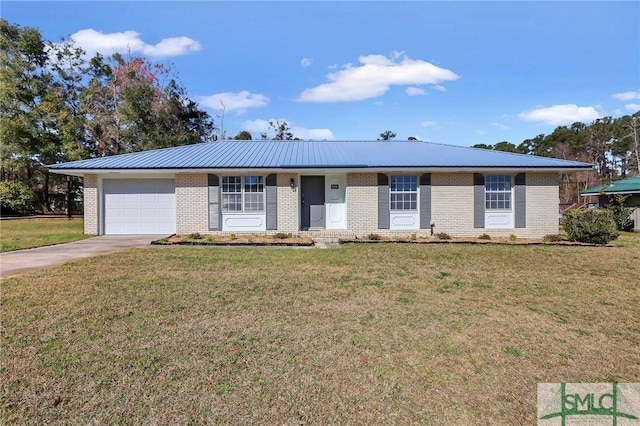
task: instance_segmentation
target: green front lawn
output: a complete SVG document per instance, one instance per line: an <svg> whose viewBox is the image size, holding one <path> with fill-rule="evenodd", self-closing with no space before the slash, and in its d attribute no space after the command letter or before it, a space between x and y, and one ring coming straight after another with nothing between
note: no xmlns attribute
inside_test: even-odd
<svg viewBox="0 0 640 426"><path fill-rule="evenodd" d="M74 262L51 269L2 280L2 422L9 424L472 424L536 424L536 385L541 382L639 382L640 292L638 282L640 235L624 234L621 247L519 246L489 245L348 245L333 250L245 248L142 248Z"/></svg>
<svg viewBox="0 0 640 426"><path fill-rule="evenodd" d="M75 241L91 237L92 236L83 234L83 219L13 219L0 221L0 252L10 251L52 245Z"/></svg>

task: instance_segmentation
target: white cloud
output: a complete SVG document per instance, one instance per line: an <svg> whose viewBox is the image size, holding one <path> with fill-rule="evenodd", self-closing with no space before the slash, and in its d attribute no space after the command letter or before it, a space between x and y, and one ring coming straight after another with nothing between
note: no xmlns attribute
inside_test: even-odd
<svg viewBox="0 0 640 426"><path fill-rule="evenodd" d="M404 86L430 84L437 85L443 82L456 80L460 77L452 71L421 60L414 60L401 53L393 52L391 59L381 55L359 56L360 66L355 66L347 63L341 70L329 73L327 77L331 81L312 88L305 89L300 95L298 100L304 102L340 102L364 100L381 96L389 90L391 85Z"/></svg>
<svg viewBox="0 0 640 426"><path fill-rule="evenodd" d="M155 44L148 44L140 38L140 33L131 30L122 32L108 33L103 33L90 28L81 30L71 35L70 39L74 41L77 45L86 51L88 56L92 56L98 52L106 56L116 53L126 54L124 53L140 54L154 58L162 58L179 56L192 52L201 50L201 46L199 42L187 37L178 37L166 38Z"/></svg>
<svg viewBox="0 0 640 426"><path fill-rule="evenodd" d="M254 108L263 107L267 105L270 99L264 95L251 93L248 91L243 91L236 93L228 92L215 94L208 96L197 97L198 102L203 106L216 110L221 110L224 108L225 112L235 111L239 115L244 113L249 108Z"/></svg>
<svg viewBox="0 0 640 426"><path fill-rule="evenodd" d="M446 88L444 86L437 84L433 86L433 88L438 91L444 92L445 90L446 92Z"/></svg>
<svg viewBox="0 0 640 426"><path fill-rule="evenodd" d="M628 92L617 93L611 96L614 98L618 100L623 101L640 100L640 91L626 91Z"/></svg>
<svg viewBox="0 0 640 426"><path fill-rule="evenodd" d="M483 130L476 130L476 132L479 136L483 136L487 135L487 132Z"/></svg>
<svg viewBox="0 0 640 426"><path fill-rule="evenodd" d="M294 136L303 140L334 140L335 136L330 129L322 128L306 128L293 125L289 120L281 118L274 118L270 120L277 120L281 122L285 121L289 125ZM271 138L272 132L269 128L269 120L255 119L242 122L242 129L251 132L253 135L254 139L259 139L261 133L267 133Z"/></svg>
<svg viewBox="0 0 640 426"><path fill-rule="evenodd" d="M302 58L300 64L302 68L306 67L311 66L313 62L312 59L308 58Z"/></svg>
<svg viewBox="0 0 640 426"><path fill-rule="evenodd" d="M508 126L501 124L497 122L493 122L492 125L493 126L500 129L504 130L508 130L509 128Z"/></svg>
<svg viewBox="0 0 640 426"><path fill-rule="evenodd" d="M326 68L333 70L333 69L337 69L338 68L338 64L333 64L331 65Z"/></svg>
<svg viewBox="0 0 640 426"><path fill-rule="evenodd" d="M406 90L407 95L410 96L425 95L427 94L425 90L421 88L415 87L408 87Z"/></svg>
<svg viewBox="0 0 640 426"><path fill-rule="evenodd" d="M309 129L298 127L292 127L292 132L294 136L304 140L331 140L335 139L335 137L330 129L316 128Z"/></svg>
<svg viewBox="0 0 640 426"><path fill-rule="evenodd" d="M626 103L625 108L630 111L635 112L640 110L640 104L632 103L631 104L627 104Z"/></svg>
<svg viewBox="0 0 640 426"><path fill-rule="evenodd" d="M569 125L578 122L588 123L602 116L594 107L590 106L584 107L580 107L574 104L567 104L565 105L556 105L548 107L542 107L518 114L520 119L528 121L537 121L556 126L565 125Z"/></svg>
<svg viewBox="0 0 640 426"><path fill-rule="evenodd" d="M428 120L424 120L426 121L422 121L420 124L421 127L433 128L437 128L438 126L437 122Z"/></svg>

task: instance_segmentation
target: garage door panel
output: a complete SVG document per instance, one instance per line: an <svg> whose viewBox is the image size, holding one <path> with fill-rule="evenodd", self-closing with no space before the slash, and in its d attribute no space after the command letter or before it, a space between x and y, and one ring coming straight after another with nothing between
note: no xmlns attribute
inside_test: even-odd
<svg viewBox="0 0 640 426"><path fill-rule="evenodd" d="M159 216L158 209L157 209L144 208L140 210L140 218L144 221L146 221L150 219L157 219Z"/></svg>
<svg viewBox="0 0 640 426"><path fill-rule="evenodd" d="M105 234L168 234L175 233L175 184L173 179L148 179L128 180L104 179L103 184L105 207Z"/></svg>
<svg viewBox="0 0 640 426"><path fill-rule="evenodd" d="M123 208L122 210L121 208L122 214L121 218L138 218L139 216L139 212L137 209L131 208Z"/></svg>
<svg viewBox="0 0 640 426"><path fill-rule="evenodd" d="M158 193L157 196L158 203L165 205L166 203L170 202L174 202L175 198L175 195L173 194Z"/></svg>
<svg viewBox="0 0 640 426"><path fill-rule="evenodd" d="M171 209L167 209L160 208L157 210L158 218L163 219L165 222L169 219L173 219L174 213Z"/></svg>
<svg viewBox="0 0 640 426"><path fill-rule="evenodd" d="M155 206L159 203L159 198L158 194L140 194L140 197L139 202L143 204L151 205Z"/></svg>

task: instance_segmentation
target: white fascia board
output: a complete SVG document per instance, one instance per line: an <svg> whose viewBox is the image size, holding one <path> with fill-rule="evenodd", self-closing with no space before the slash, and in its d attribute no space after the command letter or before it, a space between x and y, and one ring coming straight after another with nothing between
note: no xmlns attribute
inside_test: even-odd
<svg viewBox="0 0 640 426"><path fill-rule="evenodd" d="M177 174L227 174L231 173L248 174L257 172L262 174L279 173L292 173L296 174L315 173L378 173L401 172L416 172L447 173L456 172L473 173L493 173L498 172L511 173L534 172L547 172L568 173L592 170L592 167L561 168L551 167L432 167L400 167L327 167L305 168L215 168L209 169L205 168L185 169L49 169L53 173L76 176L92 175L115 176L124 174L133 176L140 175Z"/></svg>
<svg viewBox="0 0 640 426"><path fill-rule="evenodd" d="M176 174L176 170L150 170L140 169L136 170L124 169L115 170L101 169L68 170L58 169L50 169L50 172L59 174L83 177L87 175L96 175L102 178L140 178L144 177L153 178L174 178Z"/></svg>

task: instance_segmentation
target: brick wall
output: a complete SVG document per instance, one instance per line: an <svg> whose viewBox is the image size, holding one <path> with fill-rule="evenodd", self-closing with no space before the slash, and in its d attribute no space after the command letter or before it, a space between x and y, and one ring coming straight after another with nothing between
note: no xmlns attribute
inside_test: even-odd
<svg viewBox="0 0 640 426"><path fill-rule="evenodd" d="M377 202L378 198L377 179L377 174L373 173L347 173L346 201L347 217L347 229L358 235L364 235L378 231L378 223Z"/></svg>
<svg viewBox="0 0 640 426"><path fill-rule="evenodd" d="M176 217L176 233L180 234L200 232L205 233L209 233L208 212L208 174L176 174L175 181Z"/></svg>
<svg viewBox="0 0 640 426"><path fill-rule="evenodd" d="M486 231L483 229L473 229L473 173L434 173L431 175L432 209L431 219L435 224L435 232L444 232L453 236L478 236Z"/></svg>
<svg viewBox="0 0 640 426"><path fill-rule="evenodd" d="M526 195L527 199L527 228L501 229L473 228L473 173L432 173L432 220L436 223L435 232L445 232L453 236L467 236L474 237L484 233L494 236L507 236L514 234L519 237L540 237L558 232L558 186L556 173L527 173ZM346 193L347 213L347 229L358 236L376 232L382 235L407 235L415 232L419 235L428 235L429 230L403 231L379 230L377 224L377 175L373 173L348 173ZM176 194L176 233L209 233L208 218L208 174L177 174L175 180ZM277 178L278 204L278 232L298 233L299 229L299 176L291 173L279 173ZM89 174L85 179L85 234L98 234L98 177ZM295 179L296 186L293 191L289 185L291 177Z"/></svg>
<svg viewBox="0 0 640 426"><path fill-rule="evenodd" d="M98 175L86 175L83 180L84 194L84 233L90 235L97 235L99 232L99 214L98 191Z"/></svg>
<svg viewBox="0 0 640 426"><path fill-rule="evenodd" d="M557 173L527 173L526 195L527 199L527 228L492 229L473 228L473 173L432 173L432 207L431 216L435 224L435 232L445 232L453 236L475 237L484 233L496 237L514 234L521 238L535 238L558 233L558 203L559 198ZM430 229L396 231L377 228L377 175L373 173L348 173L347 178L347 222L349 230L360 236L375 233L382 235L408 235L415 232L418 236L429 235Z"/></svg>
<svg viewBox="0 0 640 426"><path fill-rule="evenodd" d="M522 237L541 237L548 234L557 234L559 230L559 196L558 173L527 173L526 179L527 179L526 193L527 205L526 224L527 228L519 230L515 234Z"/></svg>
<svg viewBox="0 0 640 426"><path fill-rule="evenodd" d="M287 173L277 173L277 222L278 232L288 232L295 233L299 231L299 181L299 175ZM295 181L295 189L290 188L290 181L293 177Z"/></svg>
<svg viewBox="0 0 640 426"><path fill-rule="evenodd" d="M435 232L444 232L453 236L464 236L475 237L484 233L494 237L514 235L523 238L535 238L558 233L558 211L559 195L557 173L527 173L526 197L527 203L526 228L491 229L473 228L473 173L433 173L432 178L432 220L436 222Z"/></svg>

